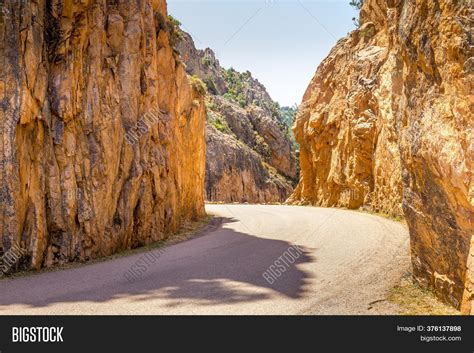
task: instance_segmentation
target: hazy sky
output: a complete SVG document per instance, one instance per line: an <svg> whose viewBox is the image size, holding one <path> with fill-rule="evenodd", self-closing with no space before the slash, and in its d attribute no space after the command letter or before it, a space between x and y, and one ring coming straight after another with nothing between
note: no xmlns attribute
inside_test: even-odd
<svg viewBox="0 0 474 353"><path fill-rule="evenodd" d="M226 68L233 67L240 71L248 70L262 83L266 86L273 99L284 105L299 104L307 86L321 60L327 55L338 39L354 29L352 18L357 16L357 12L348 4L350 0L237 0L168 0L168 12L182 22L182 28L191 34L198 48L209 47L214 50L222 66Z"/></svg>

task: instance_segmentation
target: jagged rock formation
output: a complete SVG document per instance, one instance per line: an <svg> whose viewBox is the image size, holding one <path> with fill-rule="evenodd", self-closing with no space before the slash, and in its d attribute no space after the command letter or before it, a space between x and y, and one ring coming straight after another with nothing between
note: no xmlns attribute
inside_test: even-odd
<svg viewBox="0 0 474 353"><path fill-rule="evenodd" d="M91 259L162 239L178 229L183 222L204 215L204 188L205 142L204 136L205 110L203 97L189 82L185 70L171 44L173 32L168 22L165 0L110 1L102 0L71 1L47 0L22 2L6 0L4 4L0 24L1 50L0 115L1 139L0 152L1 156L0 251L5 254L18 246L22 255L11 269L38 268L68 261Z"/></svg>
<svg viewBox="0 0 474 353"><path fill-rule="evenodd" d="M399 152L397 146L397 128L391 100L397 100L396 94L402 86L394 87L394 82L381 79L382 75L392 73L395 58L389 59L388 40L386 35L376 35L374 23L367 23L346 38L340 41L319 67L304 96L302 105L299 109L294 130L296 139L300 144L300 162L302 179L289 201L305 204L354 208L364 207L394 215L401 215L401 184Z"/></svg>
<svg viewBox="0 0 474 353"><path fill-rule="evenodd" d="M266 203L285 201L292 191L297 172L297 166L293 144L290 139L288 125L285 125L279 106L271 99L264 86L251 76L251 72L240 73L232 69L227 70L222 68L211 49L197 50L189 34L178 29L180 38L177 47L190 75L194 75L202 80L207 88L207 114L206 141L207 145L205 190L207 199L212 201Z"/></svg>
<svg viewBox="0 0 474 353"><path fill-rule="evenodd" d="M296 138L300 145L301 180L289 202L330 206L361 207L394 215L404 214L410 229L413 268L415 278L424 285L433 288L439 297L468 313L473 312L474 248L472 244L474 210L472 171L474 158L472 104L473 60L472 30L473 10L463 1L399 0L367 0L361 10L360 27L338 43L319 67L306 93L294 127Z"/></svg>

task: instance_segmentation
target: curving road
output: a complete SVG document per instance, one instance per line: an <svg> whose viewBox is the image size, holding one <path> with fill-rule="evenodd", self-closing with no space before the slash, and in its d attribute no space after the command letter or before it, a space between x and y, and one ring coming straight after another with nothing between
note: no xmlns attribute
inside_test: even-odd
<svg viewBox="0 0 474 353"><path fill-rule="evenodd" d="M207 212L222 217L222 225L190 240L164 248L66 270L56 271L0 281L0 314L366 314L395 313L397 308L385 301L386 293L409 268L409 240L407 228L403 224L360 212L326 208L267 205L206 205ZM134 274L128 270L136 263Z"/></svg>

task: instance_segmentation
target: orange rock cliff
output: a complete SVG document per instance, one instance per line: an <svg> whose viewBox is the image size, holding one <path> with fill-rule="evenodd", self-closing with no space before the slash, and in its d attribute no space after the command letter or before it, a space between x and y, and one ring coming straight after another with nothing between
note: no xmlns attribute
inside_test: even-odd
<svg viewBox="0 0 474 353"><path fill-rule="evenodd" d="M468 313L473 313L474 248L472 240L474 211L472 171L474 158L472 85L474 64L472 36L473 10L465 1L399 0L366 0L361 11L360 27L339 41L319 67L304 96L294 128L296 139L300 144L301 179L289 203L360 208L406 218L410 230L412 261L415 278L423 285L432 288L439 297Z"/></svg>
<svg viewBox="0 0 474 353"><path fill-rule="evenodd" d="M5 253L14 247L20 247L22 255L14 269L38 268L68 261L91 259L159 240L176 231L182 223L204 215L205 121L205 108L202 94L189 83L187 74L170 42L171 34L165 0L116 1L112 0L85 0L81 1L45 0L22 2L6 0L0 20L1 54L0 98L3 106L0 111L1 155L0 251Z"/></svg>

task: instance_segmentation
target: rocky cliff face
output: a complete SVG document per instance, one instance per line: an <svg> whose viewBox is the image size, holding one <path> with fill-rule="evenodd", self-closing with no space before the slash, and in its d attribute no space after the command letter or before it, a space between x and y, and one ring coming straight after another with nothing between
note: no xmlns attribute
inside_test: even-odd
<svg viewBox="0 0 474 353"><path fill-rule="evenodd" d="M289 202L327 206L339 206L351 208L363 207L394 215L401 215L401 193L400 158L397 146L397 128L394 109L401 87L396 80L386 80L384 75L391 75L399 69L395 66L400 64L396 57L390 55L388 48L388 38L386 33L377 33L374 23L367 23L340 41L319 67L304 96L302 105L299 109L294 130L296 139L300 144L300 162L302 179Z"/></svg>
<svg viewBox="0 0 474 353"><path fill-rule="evenodd" d="M468 313L473 311L474 249L472 243L474 211L472 172L474 159L472 87L473 77L472 9L464 1L398 0L367 0L362 8L360 20L361 26L339 42L319 67L304 96L294 129L297 141L301 144L300 160L302 178L290 201L298 203L368 209L393 215L404 215L410 228L412 259L415 278L424 285L433 288L439 297Z"/></svg>
<svg viewBox="0 0 474 353"><path fill-rule="evenodd" d="M248 72L240 73L235 70L222 68L211 49L199 50L195 48L192 38L186 33L178 29L180 38L177 47L190 75L200 78L206 86L207 94L207 130L206 176L205 187L207 199L212 201L266 203L285 201L292 191L297 172L294 146L291 141L288 127L285 123L279 106L271 99L264 86Z"/></svg>
<svg viewBox="0 0 474 353"><path fill-rule="evenodd" d="M141 0L130 2L98 0L72 1L50 0L22 2L6 0L4 4L0 25L1 48L0 115L1 138L0 151L1 158L0 249L3 254L14 251L22 255L8 254L17 260L11 269L38 268L68 261L91 259L165 238L185 221L204 214L203 199L205 151L204 128L205 105L202 96L189 82L186 72L170 42L174 33L167 19L165 0Z"/></svg>

